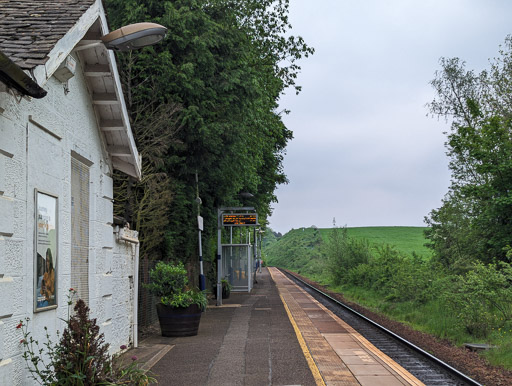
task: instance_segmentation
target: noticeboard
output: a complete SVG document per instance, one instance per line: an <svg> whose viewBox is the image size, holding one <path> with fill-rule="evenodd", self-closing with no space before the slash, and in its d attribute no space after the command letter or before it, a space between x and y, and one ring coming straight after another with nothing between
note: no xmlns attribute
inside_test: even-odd
<svg viewBox="0 0 512 386"><path fill-rule="evenodd" d="M58 210L58 197L39 191L35 189L35 257L34 267L35 271L34 280L34 312L55 308L57 307L57 273L56 271L58 264L57 244L58 226L57 220Z"/></svg>
<svg viewBox="0 0 512 386"><path fill-rule="evenodd" d="M256 213L241 213L237 214L222 214L222 226L254 226L258 224L258 218Z"/></svg>

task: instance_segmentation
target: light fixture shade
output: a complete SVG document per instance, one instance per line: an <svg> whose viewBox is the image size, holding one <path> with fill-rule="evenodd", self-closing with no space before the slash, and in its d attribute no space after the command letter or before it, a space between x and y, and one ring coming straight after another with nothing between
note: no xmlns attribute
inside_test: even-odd
<svg viewBox="0 0 512 386"><path fill-rule="evenodd" d="M162 40L165 36L167 28L155 23L137 23L122 27L103 36L101 39L105 46L109 49L124 51L135 49L155 44Z"/></svg>

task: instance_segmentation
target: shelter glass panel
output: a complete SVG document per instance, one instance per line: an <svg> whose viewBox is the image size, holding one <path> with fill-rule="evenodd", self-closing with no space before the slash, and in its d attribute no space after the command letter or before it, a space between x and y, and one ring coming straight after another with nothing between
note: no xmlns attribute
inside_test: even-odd
<svg viewBox="0 0 512 386"><path fill-rule="evenodd" d="M222 252L222 265L223 275L233 287L231 291L240 292L249 292L252 288L252 276L254 261L252 250L252 245L223 245Z"/></svg>

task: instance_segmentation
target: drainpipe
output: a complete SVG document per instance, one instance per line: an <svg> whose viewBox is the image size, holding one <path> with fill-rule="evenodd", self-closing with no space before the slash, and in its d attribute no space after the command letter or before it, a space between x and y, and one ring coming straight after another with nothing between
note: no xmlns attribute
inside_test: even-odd
<svg viewBox="0 0 512 386"><path fill-rule="evenodd" d="M134 267L134 295L133 318L133 328L132 335L134 349L138 347L138 295L139 273L139 248L140 244L137 238L127 236L124 229L120 229L118 233L118 240L122 240L134 244L135 248Z"/></svg>

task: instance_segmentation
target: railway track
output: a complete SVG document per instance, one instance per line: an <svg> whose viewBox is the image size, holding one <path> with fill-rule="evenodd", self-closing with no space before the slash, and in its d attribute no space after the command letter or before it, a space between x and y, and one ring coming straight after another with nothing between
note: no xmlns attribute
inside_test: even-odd
<svg viewBox="0 0 512 386"><path fill-rule="evenodd" d="M428 386L482 385L456 369L410 342L378 324L344 304L287 271L280 270L303 288L311 295L357 331L375 346Z"/></svg>

